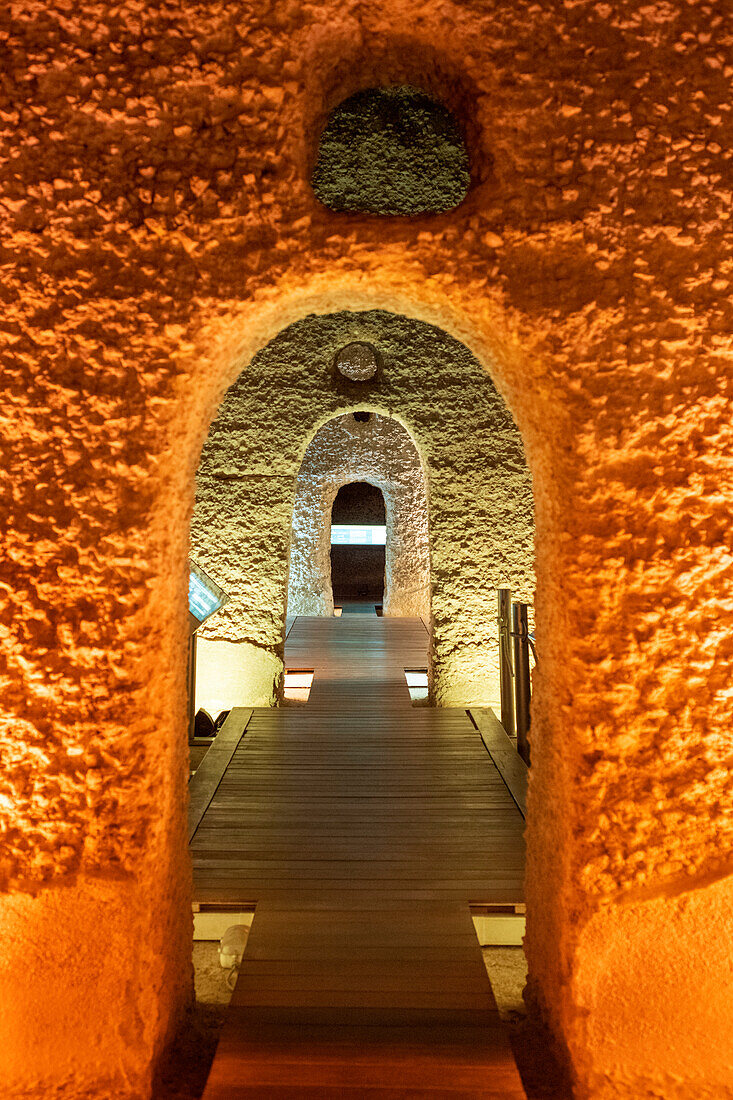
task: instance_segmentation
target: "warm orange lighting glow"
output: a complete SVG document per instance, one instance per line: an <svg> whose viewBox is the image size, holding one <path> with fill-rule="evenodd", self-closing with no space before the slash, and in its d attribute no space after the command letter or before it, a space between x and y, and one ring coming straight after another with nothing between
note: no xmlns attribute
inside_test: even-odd
<svg viewBox="0 0 733 1100"><path fill-rule="evenodd" d="M39 1100L52 1095L148 1099L155 1065L190 1001L190 868L186 852L185 635L188 541L199 453L227 389L286 326L313 314L380 309L439 327L476 356L522 434L535 494L538 664L534 674L526 895L530 1001L542 1011L585 1097L729 1098L733 1060L733 981L730 964L733 825L731 647L731 469L730 28L717 0L536 3L403 0L313 4L67 3L18 3L3 24L0 205L3 232L1 421L0 904L0 1096ZM359 89L414 85L449 108L465 138L472 180L464 202L446 214L389 219L327 212L310 189L319 135L332 109ZM271 451L248 480L253 511L303 453L277 422L264 438L265 399L254 452ZM268 654L246 681L250 706L272 703L282 672L280 607L263 629L240 644ZM457 678L459 642L465 682L480 692L484 642L469 620L436 658L438 678ZM430 377L445 399L433 413L430 446L464 391L441 358ZM211 637L210 668L218 668L213 713L230 706L244 659L223 667ZM458 495L446 511L462 518L464 549L487 534L471 521L473 500ZM437 625L451 631L472 601L447 597ZM437 462L431 488L444 501L455 484ZM420 392L405 376L397 398L419 402ZM229 464L216 471L232 488L245 479ZM456 564L449 553L434 565L439 583ZM326 402L314 430L342 409ZM303 404L321 377L299 381ZM486 580L478 576L467 595L479 601ZM468 443L487 425L475 412ZM400 343L383 352L385 378ZM512 432L491 434L499 452ZM531 533L517 552L531 557ZM425 363L431 339L413 357Z"/></svg>

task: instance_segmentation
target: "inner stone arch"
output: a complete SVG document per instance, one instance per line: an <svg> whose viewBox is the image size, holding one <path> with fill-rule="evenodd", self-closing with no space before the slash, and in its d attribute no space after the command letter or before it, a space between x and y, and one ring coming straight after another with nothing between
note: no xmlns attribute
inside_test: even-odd
<svg viewBox="0 0 733 1100"><path fill-rule="evenodd" d="M333 418L316 433L306 450L297 479L291 539L287 610L289 615L333 615L334 606L330 562L330 514L339 489L354 481L366 481L378 487L384 496L386 516L385 576L383 614L390 616L414 616L430 619L430 570L428 528L428 508L425 476L419 452L407 429L394 418L374 413L366 420L358 420L353 413Z"/></svg>
<svg viewBox="0 0 733 1100"><path fill-rule="evenodd" d="M425 470L430 536L430 657L431 699L439 706L498 705L498 646L496 588L508 586L525 602L534 603L534 534L532 483L519 430L487 372L464 344L436 326L382 310L311 314L287 326L259 352L226 393L202 451L191 531L192 556L231 596L226 606L198 632L198 674L207 691L196 702L213 714L234 706L275 706L282 681L291 530L298 473L309 441L326 422L354 410L354 394L334 381L333 364L338 351L351 342L369 343L381 360L379 374L366 382L360 404L386 411L407 426L419 450Z"/></svg>

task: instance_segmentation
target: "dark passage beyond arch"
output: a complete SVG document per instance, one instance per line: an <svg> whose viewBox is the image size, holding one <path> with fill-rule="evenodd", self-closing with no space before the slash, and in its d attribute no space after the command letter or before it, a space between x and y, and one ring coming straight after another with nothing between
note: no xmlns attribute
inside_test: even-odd
<svg viewBox="0 0 733 1100"><path fill-rule="evenodd" d="M338 606L347 603L383 604L386 551L385 545L349 544L331 546L331 569L334 604ZM346 525L360 527L384 526L386 522L385 500L381 490L367 482L360 481L345 485L337 493L332 509L332 530L335 525Z"/></svg>

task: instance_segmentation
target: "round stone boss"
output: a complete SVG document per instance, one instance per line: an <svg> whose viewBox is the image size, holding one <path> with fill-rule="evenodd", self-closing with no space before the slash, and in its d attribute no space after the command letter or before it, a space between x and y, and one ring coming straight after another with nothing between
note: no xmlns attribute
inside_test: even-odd
<svg viewBox="0 0 733 1100"><path fill-rule="evenodd" d="M366 342L352 342L340 349L336 357L336 368L341 375L351 381L360 382L367 381L376 375L378 368L378 359L374 348Z"/></svg>

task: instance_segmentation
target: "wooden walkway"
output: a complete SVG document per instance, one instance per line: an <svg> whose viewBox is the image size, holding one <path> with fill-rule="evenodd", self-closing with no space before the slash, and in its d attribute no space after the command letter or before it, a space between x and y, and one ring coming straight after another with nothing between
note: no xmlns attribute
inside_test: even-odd
<svg viewBox="0 0 733 1100"><path fill-rule="evenodd" d="M196 901L214 905L257 905L251 933L204 1100L234 1100L238 1097L380 1097L519 1098L525 1096L496 1010L468 906L522 902L523 820L466 711L411 707L403 669L426 667L426 634L420 621L359 616L295 620L287 640L287 666L316 671L307 706L254 711L192 839Z"/></svg>

